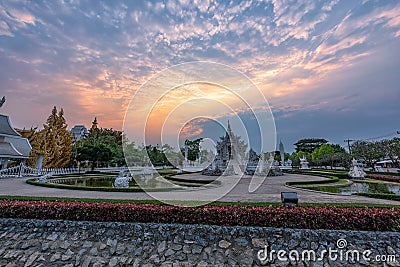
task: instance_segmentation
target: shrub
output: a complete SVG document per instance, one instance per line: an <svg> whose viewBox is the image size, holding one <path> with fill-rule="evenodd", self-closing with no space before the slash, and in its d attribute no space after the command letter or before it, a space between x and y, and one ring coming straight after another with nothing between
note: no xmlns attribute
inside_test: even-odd
<svg viewBox="0 0 400 267"><path fill-rule="evenodd" d="M396 223L400 215L400 208L355 208L310 206L306 207L264 206L213 206L209 205L200 207L185 207L151 204L119 203L93 202L38 201L0 200L0 217L6 217L40 219L78 220L93 221L115 221L126 222L200 224L232 226L236 225L314 229L330 229L384 231L400 231L400 226Z"/></svg>
<svg viewBox="0 0 400 267"><path fill-rule="evenodd" d="M396 182L400 183L400 177L391 176L385 175L369 174L367 174L366 177L369 178L379 180L392 182Z"/></svg>

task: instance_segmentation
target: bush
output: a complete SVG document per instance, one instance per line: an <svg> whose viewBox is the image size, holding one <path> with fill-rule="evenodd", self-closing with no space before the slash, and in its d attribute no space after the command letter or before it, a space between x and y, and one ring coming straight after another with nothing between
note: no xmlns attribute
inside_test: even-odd
<svg viewBox="0 0 400 267"><path fill-rule="evenodd" d="M377 180L379 180L391 182L395 182L400 183L400 177L391 176L385 175L369 174L367 174L366 177L369 178Z"/></svg>
<svg viewBox="0 0 400 267"><path fill-rule="evenodd" d="M94 202L39 201L0 200L0 217L26 218L33 219L55 219L64 220L99 221L103 222L110 221L126 222L200 224L231 226L237 225L250 226L275 227L313 229L362 230L373 231L399 231L400 208L355 208L310 206L306 207L264 206L219 206L183 207L152 204L118 203Z"/></svg>
<svg viewBox="0 0 400 267"><path fill-rule="evenodd" d="M391 200L400 201L400 195L383 193L356 193L356 195L364 196L367 197L383 199Z"/></svg>

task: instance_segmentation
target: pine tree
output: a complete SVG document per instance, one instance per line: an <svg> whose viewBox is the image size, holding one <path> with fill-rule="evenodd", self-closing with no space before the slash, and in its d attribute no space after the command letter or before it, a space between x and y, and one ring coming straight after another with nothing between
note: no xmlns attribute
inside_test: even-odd
<svg viewBox="0 0 400 267"><path fill-rule="evenodd" d="M63 109L62 108L58 114L56 109L58 108L54 107L44 126L44 129L38 133L39 137L40 148L39 153L44 154L44 158L43 165L44 168L60 168L64 167L68 164L70 160L70 156L72 148L72 136L67 129L66 119L65 121Z"/></svg>

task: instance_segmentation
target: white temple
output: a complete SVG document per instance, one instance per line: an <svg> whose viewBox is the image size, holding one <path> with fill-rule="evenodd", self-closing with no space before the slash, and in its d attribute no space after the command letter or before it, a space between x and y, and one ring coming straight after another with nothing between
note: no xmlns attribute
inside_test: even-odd
<svg viewBox="0 0 400 267"><path fill-rule="evenodd" d="M0 114L0 159L1 169L7 168L9 161L15 159L21 159L25 162L28 158L32 148L28 140L29 139L24 138L17 132L15 130L11 125L8 116Z"/></svg>

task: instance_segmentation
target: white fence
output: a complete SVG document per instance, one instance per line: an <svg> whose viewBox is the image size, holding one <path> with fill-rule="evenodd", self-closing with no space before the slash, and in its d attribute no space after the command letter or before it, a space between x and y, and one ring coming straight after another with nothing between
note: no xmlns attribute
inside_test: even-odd
<svg viewBox="0 0 400 267"><path fill-rule="evenodd" d="M89 168L47 168L39 169L28 167L21 163L20 165L0 170L0 178L17 177L28 177L41 176L50 173L54 175L62 175L83 173L92 170ZM103 168L95 168L94 171L107 172L118 172L127 170L134 171L138 171L138 174L148 174L153 172L150 170L154 168L151 167L107 167ZM166 167L156 167L155 169L162 169Z"/></svg>
<svg viewBox="0 0 400 267"><path fill-rule="evenodd" d="M15 177L22 177L39 176L44 175L49 173L53 173L55 175L73 174L78 173L83 173L86 171L91 170L87 168L48 168L39 169L28 167L21 163L20 165L0 170L0 178Z"/></svg>

